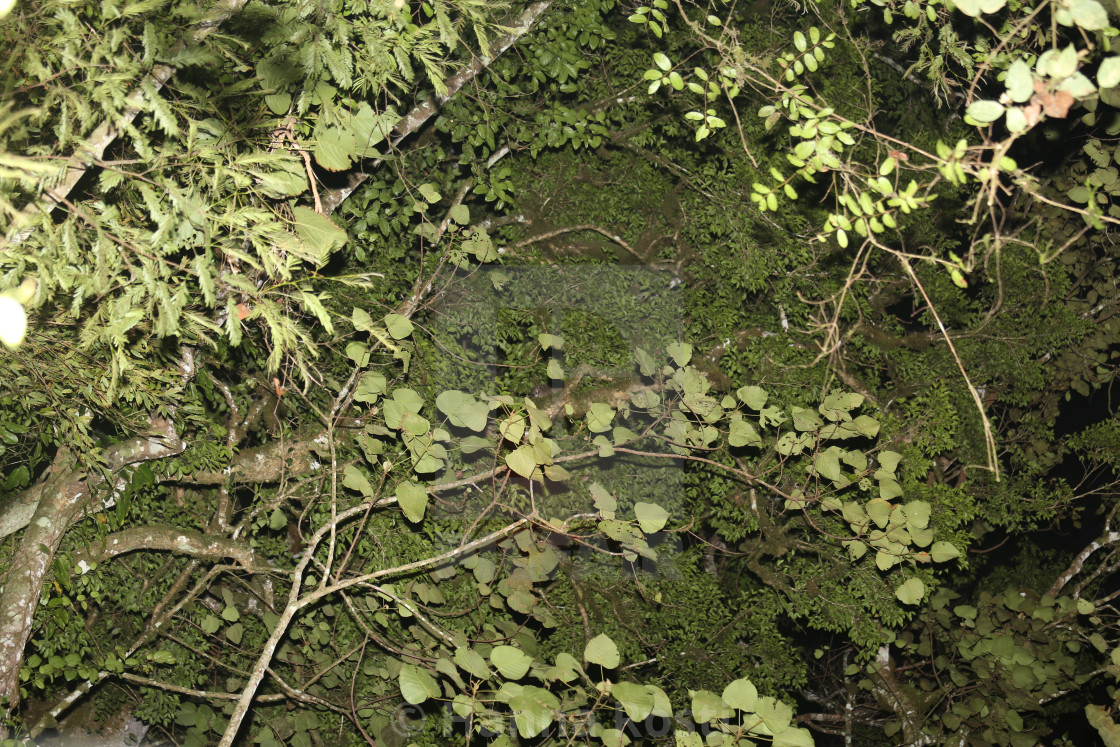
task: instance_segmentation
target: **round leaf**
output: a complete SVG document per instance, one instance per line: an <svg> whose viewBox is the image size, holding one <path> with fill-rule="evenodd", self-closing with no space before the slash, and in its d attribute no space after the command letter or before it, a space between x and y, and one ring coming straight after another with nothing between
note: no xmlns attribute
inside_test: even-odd
<svg viewBox="0 0 1120 747"><path fill-rule="evenodd" d="M740 711L751 712L756 710L758 699L757 689L746 677L732 682L723 690L722 700L728 705Z"/></svg>
<svg viewBox="0 0 1120 747"><path fill-rule="evenodd" d="M614 686L611 694L621 703L628 717L637 724L643 721L650 715L654 705L654 694L648 687L631 682L620 682Z"/></svg>
<svg viewBox="0 0 1120 747"><path fill-rule="evenodd" d="M1005 107L997 101L989 100L980 100L972 103L966 110L966 115L970 117L977 122L983 124L987 124L993 122L1003 115Z"/></svg>
<svg viewBox="0 0 1120 747"><path fill-rule="evenodd" d="M458 427L465 427L477 432L483 431L487 424L489 409L486 403L479 401L471 394L457 390L449 390L441 393L436 399L437 408L448 417L449 422Z"/></svg>
<svg viewBox="0 0 1120 747"><path fill-rule="evenodd" d="M534 451L532 447L526 444L519 447L514 451L506 455L505 462L510 469L519 475L527 479L531 477L537 466L534 455Z"/></svg>
<svg viewBox="0 0 1120 747"><path fill-rule="evenodd" d="M532 659L519 649L512 646L502 645L494 648L490 655L491 662L503 677L510 680L516 680L522 678L529 670Z"/></svg>
<svg viewBox="0 0 1120 747"><path fill-rule="evenodd" d="M1110 88L1120 85L1120 56L1109 56L1100 65L1097 72L1097 85L1101 88Z"/></svg>
<svg viewBox="0 0 1120 747"><path fill-rule="evenodd" d="M642 502L637 502L634 506L634 511L643 532L647 534L654 533L660 531L665 525L669 516L668 512L659 505Z"/></svg>
<svg viewBox="0 0 1120 747"><path fill-rule="evenodd" d="M401 694L408 703L415 705L421 704L430 698L441 696L441 691L435 679L425 671L414 665L404 664L401 668L398 680Z"/></svg>
<svg viewBox="0 0 1120 747"><path fill-rule="evenodd" d="M413 326L409 319L403 316L390 313L383 318L389 333L394 339L399 340L409 336L413 330Z"/></svg>
<svg viewBox="0 0 1120 747"><path fill-rule="evenodd" d="M918 604L924 596L925 592L925 587L923 582L917 578L910 578L901 585L896 592L896 597L905 604Z"/></svg>
<svg viewBox="0 0 1120 747"><path fill-rule="evenodd" d="M411 522L416 523L421 521L424 517L428 500L428 493L425 487L417 483L411 482L403 482L397 486L396 491L397 500L406 518Z"/></svg>
<svg viewBox="0 0 1120 747"><path fill-rule="evenodd" d="M610 669L616 668L620 662L619 650L613 640L605 634L600 634L591 640L585 648L584 657L585 661Z"/></svg>
<svg viewBox="0 0 1120 747"><path fill-rule="evenodd" d="M932 544L930 551L930 555L935 562L945 562L953 559L959 557L960 553L957 547L948 542L943 541L939 541Z"/></svg>

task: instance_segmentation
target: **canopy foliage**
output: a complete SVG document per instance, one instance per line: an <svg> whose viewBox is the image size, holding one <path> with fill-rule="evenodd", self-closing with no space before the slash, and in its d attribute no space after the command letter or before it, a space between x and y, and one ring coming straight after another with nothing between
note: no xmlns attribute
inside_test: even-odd
<svg viewBox="0 0 1120 747"><path fill-rule="evenodd" d="M158 0L0 2L0 91L0 537L0 690L4 738L26 740L129 721L149 744L749 744L1116 744L1117 610L1119 429L1111 393L1120 336L1114 225L1120 225L1120 64L1117 10L1097 1L860 0L780 3L446 0L220 0L215 4Z"/></svg>

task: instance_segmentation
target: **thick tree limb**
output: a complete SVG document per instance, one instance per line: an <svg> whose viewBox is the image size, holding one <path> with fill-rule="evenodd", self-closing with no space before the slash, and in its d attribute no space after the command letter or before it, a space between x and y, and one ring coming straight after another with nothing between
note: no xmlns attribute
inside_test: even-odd
<svg viewBox="0 0 1120 747"><path fill-rule="evenodd" d="M0 250L19 245L32 234L39 220L49 215L69 194L91 166L103 157L106 150L142 110L144 100L149 90L156 95L177 70L169 65L158 65L149 74L151 89L139 85L128 95L124 111L116 122L105 121L77 148L63 177L58 184L42 193L39 198L24 209L14 223L14 230L0 244ZM219 0L186 40L180 42L169 51L173 55L189 45L197 44L243 7L247 0Z"/></svg>
<svg viewBox="0 0 1120 747"><path fill-rule="evenodd" d="M0 701L7 697L7 709L9 713L18 705L20 693L18 675L32 627L32 621L52 559L68 529L90 505L103 480L98 476L89 476L79 467L77 458L65 448L60 449L54 463L41 483L40 500L12 560L4 587L0 594ZM169 421L153 418L151 435L137 438L118 444L105 451L104 458L111 474L128 466L181 453L185 447Z"/></svg>
<svg viewBox="0 0 1120 747"><path fill-rule="evenodd" d="M1110 530L1082 549L1075 557L1066 570L1062 572L1047 591L1048 596L1057 597L1069 581L1081 571L1090 556L1104 547L1120 542L1120 532Z"/></svg>
<svg viewBox="0 0 1120 747"><path fill-rule="evenodd" d="M478 56L471 63L445 81L447 92L442 96L428 100L414 107L394 128L395 135L390 142L394 148L418 129L467 83L475 78L495 60L528 32L536 21L552 4L553 0L541 0L530 5L514 22L510 28L510 32L491 45L492 56ZM372 174L365 171L353 171L344 186L327 192L322 198L322 212L329 215ZM376 158L369 167L374 169L383 161Z"/></svg>
<svg viewBox="0 0 1120 747"><path fill-rule="evenodd" d="M150 525L125 529L108 535L100 543L96 543L83 552L74 555L73 560L76 565L98 563L123 554L140 550L154 550L212 560L228 558L236 561L250 571L263 571L271 569L267 565L259 562L253 549L247 542L204 534L196 530L185 529L167 525Z"/></svg>

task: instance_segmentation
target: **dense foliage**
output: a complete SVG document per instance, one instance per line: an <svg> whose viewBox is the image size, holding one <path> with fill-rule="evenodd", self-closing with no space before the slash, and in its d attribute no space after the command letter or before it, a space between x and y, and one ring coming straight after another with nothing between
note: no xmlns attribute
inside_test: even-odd
<svg viewBox="0 0 1120 747"><path fill-rule="evenodd" d="M1110 391L1120 350L1115 225L1120 225L1120 56L1112 53L1120 22L1099 0L826 0L805 4L587 0L220 0L214 5L158 0L0 0L0 231L0 571L0 732L13 743L126 725L149 744L727 744L1120 745L1110 710L1117 703L1120 429Z"/></svg>

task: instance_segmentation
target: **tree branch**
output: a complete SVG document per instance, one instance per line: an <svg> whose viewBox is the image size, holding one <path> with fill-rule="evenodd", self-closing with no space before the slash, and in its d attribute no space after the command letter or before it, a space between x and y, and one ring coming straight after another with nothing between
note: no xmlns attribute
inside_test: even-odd
<svg viewBox="0 0 1120 747"><path fill-rule="evenodd" d="M445 81L447 91L443 96L428 100L414 107L393 129L396 134L389 143L395 148L430 118L468 82L476 77L531 29L536 21L549 7L554 0L540 0L527 8L514 22L509 33L492 45L493 56L478 56L467 66ZM328 191L322 198L322 211L326 216L334 212L371 174L366 171L355 171L350 175L345 186ZM370 165L371 170L381 164L383 159L375 159Z"/></svg>
<svg viewBox="0 0 1120 747"><path fill-rule="evenodd" d="M196 530L184 529L168 525L150 525L125 529L106 536L101 542L74 556L74 561L77 565L103 562L116 556L140 550L158 550L210 560L229 558L236 561L253 573L274 570L266 564L259 562L252 547L246 542L208 535Z"/></svg>
<svg viewBox="0 0 1120 747"><path fill-rule="evenodd" d="M0 246L0 250L17 246L26 240L35 230L38 220L47 217L69 194L92 165L103 157L106 150L141 111L148 89L139 84L125 99L125 107L117 121L106 120L77 148L63 177L57 185L42 192L39 198L24 208L13 224L14 232L5 237ZM198 44L244 6L247 0L219 0L186 40L181 41L168 51L172 56L189 45ZM158 65L149 74L152 96L157 94L178 69L169 65Z"/></svg>

